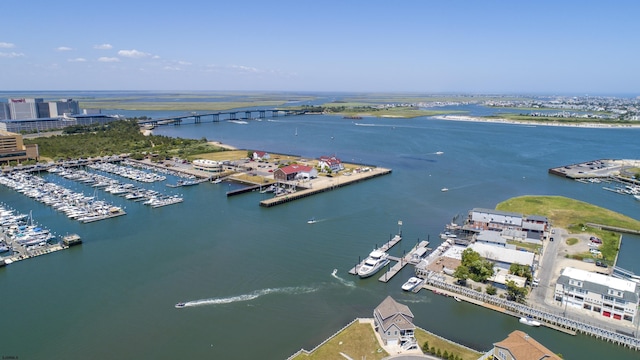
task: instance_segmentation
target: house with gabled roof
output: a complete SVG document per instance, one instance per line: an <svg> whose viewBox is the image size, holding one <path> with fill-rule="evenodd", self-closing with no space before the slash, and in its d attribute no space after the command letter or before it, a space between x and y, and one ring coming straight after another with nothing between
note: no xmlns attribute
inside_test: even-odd
<svg viewBox="0 0 640 360"><path fill-rule="evenodd" d="M314 167L304 165L296 164L292 164L276 169L273 173L274 179L278 181L289 181L307 178L317 178L317 171Z"/></svg>
<svg viewBox="0 0 640 360"><path fill-rule="evenodd" d="M389 346L399 345L406 350L417 348L417 342L414 336L415 326L413 323L414 316L408 307L395 301L391 296L387 296L378 307L375 308L373 313L374 321L374 328L381 338L384 345Z"/></svg>
<svg viewBox="0 0 640 360"><path fill-rule="evenodd" d="M340 159L339 159L334 156L321 156L318 162L318 166L320 170L324 172L329 171L326 169L331 169L331 172L336 172L340 171L344 169L344 167Z"/></svg>
<svg viewBox="0 0 640 360"><path fill-rule="evenodd" d="M261 151L254 151L252 156L253 160L258 161L263 160L267 160L271 157L270 156L267 152Z"/></svg>
<svg viewBox="0 0 640 360"><path fill-rule="evenodd" d="M561 358L550 350L545 347L527 334L521 331L517 330L510 333L507 338L497 343L494 343L494 346L492 354L494 359L503 360L560 360Z"/></svg>

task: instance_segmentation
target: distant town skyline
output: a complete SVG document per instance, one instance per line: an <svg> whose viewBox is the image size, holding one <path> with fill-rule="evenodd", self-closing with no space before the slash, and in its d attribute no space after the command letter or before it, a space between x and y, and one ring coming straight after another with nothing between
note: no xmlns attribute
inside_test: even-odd
<svg viewBox="0 0 640 360"><path fill-rule="evenodd" d="M9 14L0 24L0 91L61 90L126 90L309 91L460 93L530 93L592 95L613 94L640 95L640 75L636 65L638 56L636 16L640 3L627 1L565 3L552 1L491 3L464 1L334 1L314 2L284 1L264 2L249 0L234 2L212 2L196 1L141 3L118 0L90 3L73 0L62 0L55 3L35 0L29 3L29 10Z"/></svg>

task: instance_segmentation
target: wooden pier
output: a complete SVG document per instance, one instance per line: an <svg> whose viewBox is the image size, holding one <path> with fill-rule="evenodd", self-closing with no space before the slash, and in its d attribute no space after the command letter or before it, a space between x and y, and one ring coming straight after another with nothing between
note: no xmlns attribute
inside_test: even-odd
<svg viewBox="0 0 640 360"><path fill-rule="evenodd" d="M390 248L397 244L402 238L401 234L397 234L388 241L385 243L380 247L376 249L383 252L387 252ZM350 270L349 269L349 273L353 275L357 275L358 270L361 265L362 267L362 265L366 259L366 256L361 262L356 265ZM389 257L391 261L395 257Z"/></svg>
<svg viewBox="0 0 640 360"><path fill-rule="evenodd" d="M400 258L391 256L389 256L389 260L396 261L396 264L387 270L378 280L385 283L387 282L394 276L399 272L408 264L415 264L420 261L416 259L416 254L425 254L429 241L423 241L418 244L409 252L405 256ZM426 250L419 250L424 249Z"/></svg>

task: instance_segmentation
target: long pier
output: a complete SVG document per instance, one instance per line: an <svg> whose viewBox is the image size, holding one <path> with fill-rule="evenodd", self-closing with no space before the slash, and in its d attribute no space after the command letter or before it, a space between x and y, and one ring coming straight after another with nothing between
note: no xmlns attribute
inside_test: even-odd
<svg viewBox="0 0 640 360"><path fill-rule="evenodd" d="M286 203L320 193L332 190L365 180L389 174L393 171L392 170L383 168L376 168L371 171L366 173L356 174L349 176L350 177L340 176L340 181L323 186L318 186L311 188L299 190L294 193L279 196L261 201L259 206L269 207Z"/></svg>

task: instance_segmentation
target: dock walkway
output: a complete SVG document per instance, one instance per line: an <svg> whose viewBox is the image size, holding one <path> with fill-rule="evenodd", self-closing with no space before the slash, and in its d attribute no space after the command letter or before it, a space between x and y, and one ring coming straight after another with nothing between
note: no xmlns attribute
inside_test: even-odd
<svg viewBox="0 0 640 360"><path fill-rule="evenodd" d="M402 238L401 234L397 234L388 241L386 242L380 247L376 249L383 252L387 252L390 248L397 244ZM366 258L352 268L349 272L349 273L353 275L357 275L358 271L358 270L363 264L366 259Z"/></svg>
<svg viewBox="0 0 640 360"><path fill-rule="evenodd" d="M615 330L606 329L577 320L571 319L564 316L554 314L547 311L533 308L523 304L518 303L476 291L472 289L449 283L442 281L435 276L428 276L425 282L424 288L432 289L436 292L435 288L439 289L438 292L450 296L454 295L465 301L469 302L514 316L519 317L524 316L533 318L539 321L544 326L570 334L575 334L580 333L619 345L627 347L633 350L640 351L640 339L633 336L623 334Z"/></svg>

